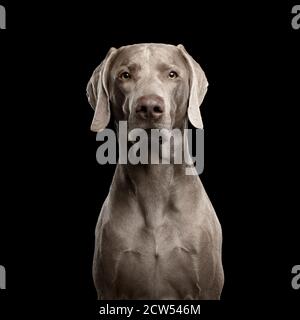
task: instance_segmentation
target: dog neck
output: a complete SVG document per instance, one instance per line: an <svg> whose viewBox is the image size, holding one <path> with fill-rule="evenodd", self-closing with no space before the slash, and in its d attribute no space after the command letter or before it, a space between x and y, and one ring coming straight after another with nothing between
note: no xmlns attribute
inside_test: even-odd
<svg viewBox="0 0 300 320"><path fill-rule="evenodd" d="M181 190L182 186L189 186L193 185L199 181L198 175L186 175L186 171L187 167L185 163L179 164L163 164L139 164L135 165L129 164L118 164L116 170L112 185L111 192L118 198L122 197L123 201L128 203L133 199L132 203L138 204L140 210L136 210L143 215L146 226L155 228L163 222L165 213L171 211L168 209L176 210L178 203L184 201L185 194L186 190Z"/></svg>
<svg viewBox="0 0 300 320"><path fill-rule="evenodd" d="M146 226L154 228L162 223L165 213L170 206L174 207L177 201L177 193L181 191L179 189L182 184L180 180L185 178L185 166L183 165L164 164L150 165L122 165L118 164L116 171L116 176L118 180L124 182L118 185L121 187L120 194L121 190L127 194L128 199L133 198L135 199L134 203L137 203L141 210L139 210L144 217Z"/></svg>

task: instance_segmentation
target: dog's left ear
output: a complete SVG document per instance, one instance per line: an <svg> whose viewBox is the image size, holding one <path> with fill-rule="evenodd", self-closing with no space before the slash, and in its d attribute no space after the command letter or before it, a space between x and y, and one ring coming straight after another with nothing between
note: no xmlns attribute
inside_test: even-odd
<svg viewBox="0 0 300 320"><path fill-rule="evenodd" d="M109 94L107 86L109 65L112 58L117 50L116 48L111 48L102 62L94 71L91 78L88 83L87 88L87 94L88 100L90 104L95 111L91 126L92 131L98 132L104 129L108 124L110 120L110 115Z"/></svg>
<svg viewBox="0 0 300 320"><path fill-rule="evenodd" d="M203 129L203 124L201 115L200 110L200 106L202 103L206 93L207 92L208 82L204 72L198 63L188 54L183 45L177 45L178 49L180 50L186 61L188 65L190 74L190 88L188 110L188 117L190 121L194 127Z"/></svg>

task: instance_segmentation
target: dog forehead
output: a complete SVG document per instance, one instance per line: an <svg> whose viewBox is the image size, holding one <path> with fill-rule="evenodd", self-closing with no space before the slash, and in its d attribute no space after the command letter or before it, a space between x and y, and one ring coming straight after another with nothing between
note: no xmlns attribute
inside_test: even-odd
<svg viewBox="0 0 300 320"><path fill-rule="evenodd" d="M127 65L134 64L141 65L149 64L153 65L161 63L172 65L185 66L185 61L181 54L179 49L175 45L161 44L146 43L144 44L138 44L130 45L119 48L113 65L117 67L123 65Z"/></svg>

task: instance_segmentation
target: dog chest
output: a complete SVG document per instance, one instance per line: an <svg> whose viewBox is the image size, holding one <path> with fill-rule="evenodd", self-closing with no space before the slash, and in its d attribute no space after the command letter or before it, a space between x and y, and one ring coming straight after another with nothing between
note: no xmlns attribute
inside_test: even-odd
<svg viewBox="0 0 300 320"><path fill-rule="evenodd" d="M110 274L110 280L116 295L122 298L133 298L150 297L160 299L163 297L172 297L178 299L183 299L187 296L196 296L199 290L198 285L198 251L196 245L199 240L199 236L190 234L182 234L175 226L167 225L156 230L144 228L138 229L133 232L129 235L103 230L102 243L102 254L101 258L104 268L103 272L107 275ZM104 249L110 247L109 251Z"/></svg>

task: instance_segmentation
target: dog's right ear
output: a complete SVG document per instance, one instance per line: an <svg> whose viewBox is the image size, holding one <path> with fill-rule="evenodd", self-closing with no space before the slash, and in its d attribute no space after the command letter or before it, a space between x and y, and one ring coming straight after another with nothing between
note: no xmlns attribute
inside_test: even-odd
<svg viewBox="0 0 300 320"><path fill-rule="evenodd" d="M108 78L108 69L110 62L112 58L116 53L117 49L111 48L102 62L94 71L90 80L87 86L87 94L88 100L90 104L95 111L91 126L91 130L97 132L101 131L106 128L110 120L110 115L109 94L107 86Z"/></svg>

